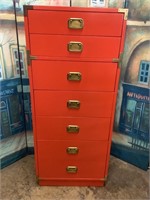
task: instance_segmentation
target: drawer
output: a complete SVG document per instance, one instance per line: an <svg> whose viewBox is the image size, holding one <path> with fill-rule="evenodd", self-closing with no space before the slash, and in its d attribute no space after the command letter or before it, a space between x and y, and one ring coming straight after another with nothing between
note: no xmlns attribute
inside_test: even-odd
<svg viewBox="0 0 150 200"><path fill-rule="evenodd" d="M118 58L119 53L120 41L120 37L99 37L83 36L53 35L46 35L34 34L30 34L31 50L31 55L38 56L43 56L56 57L60 59L63 58L71 59L72 58L77 58L78 60L83 58L86 59L97 59L106 61L108 60L112 62L113 58Z"/></svg>
<svg viewBox="0 0 150 200"><path fill-rule="evenodd" d="M38 152L39 174L39 178L94 178L103 178L104 176L106 161L107 152L108 144L106 141L100 141L102 142L97 141L91 142L93 141L88 141L84 142L80 141L79 142L73 141L38 141L37 144ZM74 166L77 168L75 169L71 169L65 170L69 166ZM67 147L76 147L74 148L69 148ZM75 153L77 154L72 154Z"/></svg>
<svg viewBox="0 0 150 200"><path fill-rule="evenodd" d="M103 12L105 13L94 12L96 13L88 12L72 12L66 11L68 12L59 11L61 12L53 11L49 11L29 10L28 12L29 26L29 31L30 33L51 34L59 34L80 35L96 35L117 36L121 36L122 29L123 15L124 14L118 13L111 13Z"/></svg>
<svg viewBox="0 0 150 200"><path fill-rule="evenodd" d="M40 89L61 90L73 90L100 91L114 91L115 83L117 68L117 64L115 63L109 63L91 62L87 62L55 61L51 61L33 60L32 62L32 66L33 88L36 89Z"/></svg>
<svg viewBox="0 0 150 200"><path fill-rule="evenodd" d="M64 116L71 117L69 116L76 117L111 117L113 101L114 93L112 92L82 92L62 91L43 91L35 90L34 93L35 106L36 110L35 109L35 114L39 116Z"/></svg>
<svg viewBox="0 0 150 200"><path fill-rule="evenodd" d="M108 140L110 131L110 118L80 118L82 117L75 118L69 117L54 117L36 116L36 134L37 140L78 140L76 141L85 140Z"/></svg>

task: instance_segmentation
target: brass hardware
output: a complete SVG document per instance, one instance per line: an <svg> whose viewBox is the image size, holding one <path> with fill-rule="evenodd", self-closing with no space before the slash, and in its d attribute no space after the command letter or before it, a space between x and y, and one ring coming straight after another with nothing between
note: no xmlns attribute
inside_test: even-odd
<svg viewBox="0 0 150 200"><path fill-rule="evenodd" d="M79 126L75 125L68 125L66 128L67 132L70 133L79 133Z"/></svg>
<svg viewBox="0 0 150 200"><path fill-rule="evenodd" d="M100 181L102 181L106 182L107 180L107 176L105 176L105 177L100 179Z"/></svg>
<svg viewBox="0 0 150 200"><path fill-rule="evenodd" d="M69 173L77 173L78 169L76 166L67 166L66 171Z"/></svg>
<svg viewBox="0 0 150 200"><path fill-rule="evenodd" d="M68 147L66 150L67 153L70 154L77 154L79 151L80 150L76 147Z"/></svg>
<svg viewBox="0 0 150 200"><path fill-rule="evenodd" d="M33 10L33 6L31 5L23 5L23 10L24 16L27 16L28 14L28 10Z"/></svg>
<svg viewBox="0 0 150 200"><path fill-rule="evenodd" d="M123 52L121 52L119 58L113 58L112 62L117 63L118 63L118 66L121 67L123 55Z"/></svg>
<svg viewBox="0 0 150 200"><path fill-rule="evenodd" d="M27 65L30 66L31 62L31 60L36 60L38 58L35 56L30 56L30 50L26 50L27 58Z"/></svg>
<svg viewBox="0 0 150 200"><path fill-rule="evenodd" d="M27 64L29 67L30 63L30 50L26 50L27 60Z"/></svg>
<svg viewBox="0 0 150 200"><path fill-rule="evenodd" d="M81 79L81 73L79 72L69 72L67 75L67 79L70 81L80 81Z"/></svg>
<svg viewBox="0 0 150 200"><path fill-rule="evenodd" d="M107 181L107 177L106 175L103 179L99 179L104 182L104 186L105 186Z"/></svg>
<svg viewBox="0 0 150 200"><path fill-rule="evenodd" d="M119 62L119 58L113 58L112 62L117 63Z"/></svg>
<svg viewBox="0 0 150 200"><path fill-rule="evenodd" d="M76 42L72 41L68 43L68 51L71 52L82 52L83 48L83 44L80 42Z"/></svg>
<svg viewBox="0 0 150 200"><path fill-rule="evenodd" d="M119 7L118 12L123 13L124 13L124 20L127 20L128 18L128 9L120 8Z"/></svg>
<svg viewBox="0 0 150 200"><path fill-rule="evenodd" d="M67 105L68 108L75 109L79 109L80 107L80 101L76 100L68 100Z"/></svg>
<svg viewBox="0 0 150 200"><path fill-rule="evenodd" d="M82 18L70 18L68 21L68 28L73 29L83 29L84 26L84 22Z"/></svg>

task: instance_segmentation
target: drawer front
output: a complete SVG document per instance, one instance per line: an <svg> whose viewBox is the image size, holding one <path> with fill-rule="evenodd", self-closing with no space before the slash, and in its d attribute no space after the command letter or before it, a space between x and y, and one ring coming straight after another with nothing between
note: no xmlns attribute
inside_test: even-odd
<svg viewBox="0 0 150 200"><path fill-rule="evenodd" d="M35 103L35 114L39 116L59 116L86 117L111 117L112 107L113 103L113 99L114 93L112 92L82 92L62 91L36 91L35 89L34 93Z"/></svg>
<svg viewBox="0 0 150 200"><path fill-rule="evenodd" d="M108 143L105 141L100 141L102 142L97 141L91 142L93 141L88 141L84 142L80 141L79 142L73 141L38 141L37 144L38 150L39 172L39 178L103 178L105 169Z"/></svg>
<svg viewBox="0 0 150 200"><path fill-rule="evenodd" d="M31 55L42 56L58 57L71 58L79 58L77 59L86 58L90 58L102 60L111 60L111 62L113 58L118 58L119 53L120 39L119 37L101 37L81 36L51 35L30 34L31 50ZM77 43L72 43L75 42Z"/></svg>
<svg viewBox="0 0 150 200"><path fill-rule="evenodd" d="M61 90L71 90L102 91L114 91L116 75L117 68L117 64L115 63L109 63L87 62L83 62L51 61L47 61L33 60L32 63L32 67L33 85L34 89L40 89Z"/></svg>
<svg viewBox="0 0 150 200"><path fill-rule="evenodd" d="M94 12L96 13L84 12L68 12L70 11L65 12L61 11L62 12L50 11L44 11L32 10L28 12L29 26L29 31L30 33L51 34L57 34L88 35L96 35L117 36L121 36L123 18L123 14L119 13L102 13Z"/></svg>
<svg viewBox="0 0 150 200"><path fill-rule="evenodd" d="M55 117L36 116L36 130L37 140L88 140L108 140L110 129L110 118L84 118L78 117L80 118L63 117L65 118L59 117Z"/></svg>

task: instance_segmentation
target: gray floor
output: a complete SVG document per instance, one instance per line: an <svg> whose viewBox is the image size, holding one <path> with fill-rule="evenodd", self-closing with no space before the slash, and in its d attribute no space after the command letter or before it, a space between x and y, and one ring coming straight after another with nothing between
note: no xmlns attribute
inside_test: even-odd
<svg viewBox="0 0 150 200"><path fill-rule="evenodd" d="M48 186L41 187L37 185L35 177L34 162L34 156L28 156L1 170L1 199L4 200L85 200L92 200L109 199L107 200L114 199L127 199L125 200L133 199L140 200L149 199L149 171L146 172L116 158L111 157L110 161L109 174L108 180L105 187L51 187L53 186L47 187Z"/></svg>

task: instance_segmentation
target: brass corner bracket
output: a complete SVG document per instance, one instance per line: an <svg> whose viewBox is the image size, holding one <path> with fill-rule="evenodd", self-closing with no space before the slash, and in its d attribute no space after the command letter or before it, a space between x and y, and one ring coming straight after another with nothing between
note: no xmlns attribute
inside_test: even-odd
<svg viewBox="0 0 150 200"><path fill-rule="evenodd" d="M107 176L105 176L105 177L100 179L100 181L102 181L106 182L107 180Z"/></svg>
<svg viewBox="0 0 150 200"><path fill-rule="evenodd" d="M31 5L23 5L23 10L24 16L27 16L28 14L28 10L33 10L33 6Z"/></svg>
<svg viewBox="0 0 150 200"><path fill-rule="evenodd" d="M123 8L119 8L118 11L118 12L123 13L124 13L124 20L127 20L128 18L128 9Z"/></svg>
<svg viewBox="0 0 150 200"><path fill-rule="evenodd" d="M31 62L31 60L36 60L38 58L35 56L31 56L30 54L30 50L26 50L27 58L27 65L30 66Z"/></svg>
<svg viewBox="0 0 150 200"><path fill-rule="evenodd" d="M118 63L118 66L121 67L123 56L123 52L121 52L119 58L113 58L112 62L114 63Z"/></svg>

